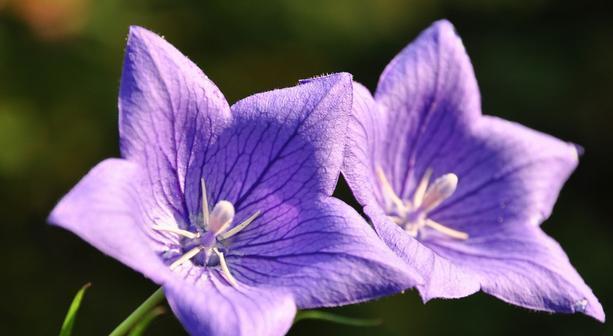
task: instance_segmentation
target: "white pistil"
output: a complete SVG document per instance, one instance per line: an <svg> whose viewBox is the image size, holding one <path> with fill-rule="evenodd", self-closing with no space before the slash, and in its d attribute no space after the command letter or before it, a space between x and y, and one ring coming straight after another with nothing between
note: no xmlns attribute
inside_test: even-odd
<svg viewBox="0 0 613 336"><path fill-rule="evenodd" d="M201 181L202 203L203 226L203 229L206 230L208 229L209 221L209 210L207 194L206 186L204 178L202 178Z"/></svg>
<svg viewBox="0 0 613 336"><path fill-rule="evenodd" d="M229 269L225 260L224 254L216 248L211 249L215 252L219 259L220 265L225 278L232 286L236 287L238 284L236 280L232 275L229 270Z"/></svg>
<svg viewBox="0 0 613 336"><path fill-rule="evenodd" d="M427 189L423 198L423 202L421 203L420 207L424 212L428 212L434 209L453 194L457 188L458 178L454 173L450 173L442 176L435 180L433 184Z"/></svg>
<svg viewBox="0 0 613 336"><path fill-rule="evenodd" d="M171 264L169 267L171 270L175 270L175 269L191 259L203 250L203 246L198 246L193 248Z"/></svg>
<svg viewBox="0 0 613 336"><path fill-rule="evenodd" d="M232 223L235 213L234 206L229 202L224 200L220 200L214 207L210 215L209 230L213 232L217 235L226 230L227 227Z"/></svg>
<svg viewBox="0 0 613 336"><path fill-rule="evenodd" d="M190 239L195 239L199 237L199 234L184 230L174 227L170 227L158 225L154 225L153 224L152 229L159 231L162 231L174 233L187 238Z"/></svg>
<svg viewBox="0 0 613 336"><path fill-rule="evenodd" d="M227 239L235 235L241 231L257 218L260 214L260 211L257 211L241 223L228 231L219 235L219 239L223 240Z"/></svg>

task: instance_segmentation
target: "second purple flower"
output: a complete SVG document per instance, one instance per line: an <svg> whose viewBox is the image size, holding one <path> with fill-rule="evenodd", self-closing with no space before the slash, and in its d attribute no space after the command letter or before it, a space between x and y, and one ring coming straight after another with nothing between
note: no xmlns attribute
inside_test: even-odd
<svg viewBox="0 0 613 336"><path fill-rule="evenodd" d="M472 66L460 39L448 21L438 21L392 60L381 76L374 98L362 85L354 84L354 103L345 163L343 171L351 188L380 235L393 250L406 261L408 267L418 269L427 282L417 287L424 300L440 297L457 298L482 290L505 301L528 308L552 312L583 313L603 321L604 313L600 303L570 263L560 246L540 229L540 225L550 214L560 189L579 161L576 146L508 121L481 114L480 95Z"/></svg>

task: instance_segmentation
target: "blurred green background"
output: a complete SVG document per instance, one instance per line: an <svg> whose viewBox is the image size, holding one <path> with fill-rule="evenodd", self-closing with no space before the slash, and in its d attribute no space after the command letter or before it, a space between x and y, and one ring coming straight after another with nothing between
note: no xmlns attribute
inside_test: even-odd
<svg viewBox="0 0 613 336"><path fill-rule="evenodd" d="M0 0L0 242L2 259L0 316L2 335L56 335L73 294L86 282L93 282L75 326L76 335L104 335L155 290L155 286L136 273L105 256L70 233L46 225L45 218L57 200L98 161L118 154L116 98L128 25L140 24L160 33L203 68L231 102L253 93L295 84L298 79L333 71L348 71L373 90L379 74L390 59L432 21L446 17L456 25L471 56L481 88L484 112L517 121L586 147L579 168L564 188L552 217L543 228L563 245L572 261L607 309L613 305L613 256L611 206L613 186L610 167L613 144L613 12L606 1L569 3L552 1L478 0L448 1L417 0L351 1L240 1ZM437 300L423 306L414 290L403 295L334 310L344 315L382 318L385 324L376 328L359 329L312 321L301 322L290 331L295 335L341 335L345 334L410 335L465 334L476 335L508 335L542 333L561 335L613 335L611 324L601 324L583 316L557 315L529 312L481 294L460 300ZM169 312L152 324L149 335L184 334L180 325ZM348 200L347 190L340 186L337 194Z"/></svg>

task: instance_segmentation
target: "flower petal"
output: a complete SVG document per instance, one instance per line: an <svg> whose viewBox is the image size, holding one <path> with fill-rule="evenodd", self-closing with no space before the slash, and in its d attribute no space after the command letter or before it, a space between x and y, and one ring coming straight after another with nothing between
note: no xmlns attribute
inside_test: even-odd
<svg viewBox="0 0 613 336"><path fill-rule="evenodd" d="M376 178L375 168L383 161L382 156L386 151L383 146L387 127L387 114L385 110L380 108L366 87L354 81L353 86L353 106L348 125L348 134L342 171L358 202L364 206L377 203L377 197L381 197L379 188L375 187L380 183Z"/></svg>
<svg viewBox="0 0 613 336"><path fill-rule="evenodd" d="M424 245L416 239L412 237L396 224L387 219L379 205L365 207L365 211L373 223L378 234L391 249L407 263L406 267L415 269L424 279L423 283L417 286L422 299L426 302L434 298L459 298L467 296L480 290L479 277L469 270L458 266L450 260L441 257L429 247Z"/></svg>
<svg viewBox="0 0 613 336"><path fill-rule="evenodd" d="M451 172L457 175L459 179L458 186L453 196L430 213L433 219L443 224L464 232L475 238L497 233L502 227L537 226L549 217L562 186L578 163L578 154L576 146L517 124L493 117L482 117L471 132L456 140L454 144L455 150L431 161L430 166L436 173Z"/></svg>
<svg viewBox="0 0 613 336"><path fill-rule="evenodd" d="M483 290L508 302L534 309L556 312L582 312L600 320L604 319L602 308L592 292L573 268L559 245L543 233L538 226L549 217L560 190L568 177L578 163L577 147L517 124L492 117L483 117L469 135L455 142L457 150L432 161L431 166L437 172L453 172L460 178L458 188L453 196L431 213L433 219L449 227L468 233L470 239L460 242L447 239L427 239L423 242L438 254L455 264L479 276ZM588 306L582 307L584 301Z"/></svg>
<svg viewBox="0 0 613 336"><path fill-rule="evenodd" d="M59 202L50 215L49 220L52 224L60 226L76 234L100 250L136 270L143 273L157 283L163 282L170 274L167 267L154 252L154 241L147 238L142 228L142 218L140 218L142 203L142 195L139 191L138 184L141 179L138 166L125 160L119 159L107 159L95 167Z"/></svg>
<svg viewBox="0 0 613 336"><path fill-rule="evenodd" d="M438 255L451 261L458 266L478 276L483 290L507 302L532 309L552 312L583 313L604 322L605 316L601 304L573 267L560 246L537 227L528 226L501 227L497 232L461 243L449 240L441 240L429 245Z"/></svg>
<svg viewBox="0 0 613 336"><path fill-rule="evenodd" d="M422 281L417 271L406 265L379 239L371 228L353 209L343 202L334 198L322 199L305 199L299 207L282 202L275 210L264 213L258 225L236 237L231 243L231 253L228 257L229 266L239 281L252 285L267 285L291 290L296 300L298 307L302 309L325 306L334 306L358 302L396 293L411 287Z"/></svg>
<svg viewBox="0 0 613 336"><path fill-rule="evenodd" d="M385 159L389 144L385 144L386 138L398 139L388 133L387 123L387 114L394 115L394 111L389 112L376 103L366 88L354 82L353 109L349 124L348 139L343 167L343 173L352 191L373 223L378 234L393 251L405 261L407 270L415 269L424 279L424 283L417 286L422 297L426 301L438 297L455 298L467 296L479 290L480 286L477 278L472 274L456 266L447 260L439 257L431 250L409 235L396 224L391 222L387 219L381 206L380 181L376 179L375 170Z"/></svg>
<svg viewBox="0 0 613 336"><path fill-rule="evenodd" d="M243 99L232 106L233 122L220 137L213 155L207 159L215 163L205 166L205 177L212 202L227 200L234 204L237 211L236 219L245 218L257 210L267 210L259 204L270 198L281 195L283 202L299 202L305 198L331 194L335 186L342 161L347 125L346 121L351 107L351 76L347 74L336 74L309 80L296 87L262 93Z"/></svg>
<svg viewBox="0 0 613 336"><path fill-rule="evenodd" d="M427 284L417 287L425 300L435 297L460 297L476 291L479 287L509 302L535 309L565 312L580 312L584 297L587 303L585 313L599 319L604 317L599 303L568 261L562 250L537 227L549 216L560 189L578 163L577 147L520 125L495 118L481 116L478 89L472 68L461 41L447 21L439 21L427 30L393 60L382 75L374 101L369 103L370 115L381 115L385 123L385 139L377 140L373 118L354 107L354 127L350 126L350 138L357 139L354 146L349 146L343 172L350 186L372 220L377 231L389 246L424 275ZM376 189L371 192L362 185L375 179L373 165L380 165L400 197L410 200L417 184L428 169L432 169L434 178L450 172L460 177L458 187L454 195L428 214L430 218L446 226L468 233L469 240L458 241L429 232L418 243L385 218ZM521 265L529 259L524 255L519 262L504 253L523 249L537 254L536 267ZM507 243L503 237L505 232L532 232ZM475 267L467 267L466 250L477 253L481 259L474 259ZM522 266L533 271L540 284L528 281L529 273L520 273ZM492 278L484 277L483 272L492 273ZM480 268L479 263L488 264Z"/></svg>
<svg viewBox="0 0 613 336"><path fill-rule="evenodd" d="M172 309L188 332L193 335L226 335L230 336L251 335L256 336L271 335L284 335L291 327L296 311L296 307L290 294L278 289L250 287L242 285L234 287L226 283L217 272L209 272L197 278L174 280L164 286L168 301Z"/></svg>
<svg viewBox="0 0 613 336"><path fill-rule="evenodd" d="M325 201L335 187L343 157L348 115L351 107L352 83L349 74L338 74L304 81L297 87L259 94L242 100L233 106L233 124L219 137L217 154L212 160L223 164L211 167L206 176L212 201L229 200L236 208L235 225L258 211L262 214L245 228L225 243L228 247L226 258L230 271L240 282L258 286L262 284L291 289L300 307L330 306L358 301L403 290L416 282L390 264L399 260L387 249L363 220L355 212L339 201ZM340 218L346 215L353 220ZM353 273L346 279L347 271Z"/></svg>
<svg viewBox="0 0 613 336"><path fill-rule="evenodd" d="M392 60L381 76L375 96L376 100L389 115L387 121L389 134L382 145L385 149L384 158L380 164L390 182L401 198L405 199L415 187L426 168L415 166L420 163L427 163L432 149L443 148L452 143L457 129L468 128L480 115L480 95L472 66L460 39L449 22L443 20L435 23Z"/></svg>
<svg viewBox="0 0 613 336"><path fill-rule="evenodd" d="M165 204L174 215L185 218L189 214L198 212L200 193L199 189L186 194L186 185L199 185L203 167L210 145L230 118L229 106L218 88L203 74L201 70L171 45L156 34L139 27L131 27L128 37L119 97L121 150L122 156L147 168L155 197L158 203Z"/></svg>

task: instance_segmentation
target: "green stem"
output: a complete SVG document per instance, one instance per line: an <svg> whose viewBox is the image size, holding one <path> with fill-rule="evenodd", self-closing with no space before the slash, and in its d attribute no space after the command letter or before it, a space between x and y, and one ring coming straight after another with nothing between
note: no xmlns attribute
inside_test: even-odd
<svg viewBox="0 0 613 336"><path fill-rule="evenodd" d="M309 310L305 311L298 311L294 320L294 324L302 320L311 319L322 320L335 323L340 324L357 327L372 327L380 325L383 322L379 319L365 319L346 317L323 311L313 310Z"/></svg>
<svg viewBox="0 0 613 336"><path fill-rule="evenodd" d="M135 310L120 324L108 335L111 336L122 336L127 334L134 326L138 322L150 311L164 299L164 292L162 288L160 288L157 290Z"/></svg>

